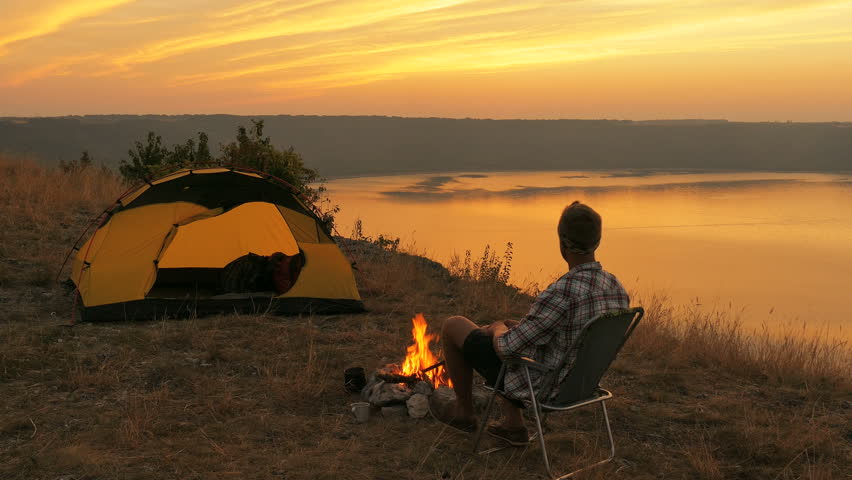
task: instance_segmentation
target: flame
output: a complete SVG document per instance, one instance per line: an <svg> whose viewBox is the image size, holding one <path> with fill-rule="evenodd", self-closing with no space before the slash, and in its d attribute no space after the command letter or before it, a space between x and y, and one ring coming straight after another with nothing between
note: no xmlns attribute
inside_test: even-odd
<svg viewBox="0 0 852 480"><path fill-rule="evenodd" d="M452 383L447 376L445 368L441 366L424 373L421 371L439 362L439 360L432 352L429 347L432 340L436 339L436 335L426 333L427 329L427 323L422 313L418 313L412 320L413 327L412 332L414 343L407 348L407 354L403 362L401 370L403 375L415 375L430 383L436 388L441 385L446 385L452 387Z"/></svg>

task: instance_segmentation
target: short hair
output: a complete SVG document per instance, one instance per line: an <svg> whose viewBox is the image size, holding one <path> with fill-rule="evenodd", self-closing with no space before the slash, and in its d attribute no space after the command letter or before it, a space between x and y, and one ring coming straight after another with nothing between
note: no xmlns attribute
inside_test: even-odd
<svg viewBox="0 0 852 480"><path fill-rule="evenodd" d="M594 252L600 243L602 227L602 220L600 215L590 207L578 201L574 201L563 210L559 221L557 230L560 240L570 252L578 254L589 254Z"/></svg>

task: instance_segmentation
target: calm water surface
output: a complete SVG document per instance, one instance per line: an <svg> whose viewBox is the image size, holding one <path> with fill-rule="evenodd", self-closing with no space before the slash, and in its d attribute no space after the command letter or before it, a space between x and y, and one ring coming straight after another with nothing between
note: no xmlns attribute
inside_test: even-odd
<svg viewBox="0 0 852 480"><path fill-rule="evenodd" d="M848 298L852 279L852 176L798 173L572 172L536 172L454 173L339 179L328 184L333 201L341 205L338 223L341 235L349 234L356 219L362 219L365 235L390 234L414 243L429 256L445 264L452 255L470 249L475 257L488 244L502 252L507 242L515 244L511 282L521 286L536 282L543 287L568 269L560 255L555 230L562 207L576 199L594 207L604 218L604 233L598 256L605 268L618 276L628 289L640 294L665 293L679 304L738 311L746 324L830 326L833 335L852 339L852 299Z"/></svg>

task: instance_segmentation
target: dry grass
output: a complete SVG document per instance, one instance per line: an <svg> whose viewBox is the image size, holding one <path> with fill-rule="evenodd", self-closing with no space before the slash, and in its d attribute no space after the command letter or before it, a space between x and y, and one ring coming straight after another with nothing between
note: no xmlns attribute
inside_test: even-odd
<svg viewBox="0 0 852 480"><path fill-rule="evenodd" d="M762 378L789 384L831 384L848 389L852 380L852 351L847 341L833 338L825 332L815 334L805 330L764 328L753 333L744 328L740 321L740 314L729 305L727 309L706 311L689 306L674 306L667 298L652 295L646 298L634 297L634 303L646 306L646 314L643 327L629 345L629 350L660 354L664 353L674 361L695 363L707 367L724 368L734 373L755 378Z"/></svg>
<svg viewBox="0 0 852 480"><path fill-rule="evenodd" d="M4 157L0 153L0 289L27 286L43 290L51 289L59 265L87 223L115 200L122 191L121 180L108 171L93 167L80 172L64 174L57 168L44 167L26 159Z"/></svg>
<svg viewBox="0 0 852 480"><path fill-rule="evenodd" d="M18 217L38 221L56 220L57 215L63 216L72 215L81 210L88 215L99 211L116 199L121 192L122 184L119 177L109 171L94 166L79 172L64 173L58 168L45 167L27 159L5 157L0 154L0 171L4 180L0 187L0 207L19 212Z"/></svg>
<svg viewBox="0 0 852 480"><path fill-rule="evenodd" d="M55 174L31 165L35 172L20 172L16 188L4 177L2 202L5 240L23 243L24 221L41 240L37 257L25 257L29 249L3 245L3 265L22 259L0 291L0 479L204 478L349 479L542 479L538 448L513 449L476 459L468 454L470 439L430 420L376 419L363 426L351 422L347 406L354 398L342 390L342 370L355 364L370 368L400 359L409 340L410 316L422 310L434 331L446 315L463 314L482 322L524 314L531 298L514 289L448 277L440 267L415 256L349 248L358 261L358 282L370 313L358 315L285 317L234 315L178 320L67 325L71 298L52 286L32 285L29 279L47 266L52 274L63 254L77 227L64 234L47 235L56 226L36 219L76 219L80 208L89 216L114 198L107 182L78 197L38 204L38 195L22 196L23 185L56 185ZM708 316L669 308L663 299L640 300L649 313L604 380L617 397L608 403L618 450L616 461L579 478L843 479L852 463L852 415L848 347L790 337L778 339L742 333L733 316L723 312ZM558 469L606 451L597 410L552 417L549 444ZM10 198L29 198L31 203L11 205Z"/></svg>

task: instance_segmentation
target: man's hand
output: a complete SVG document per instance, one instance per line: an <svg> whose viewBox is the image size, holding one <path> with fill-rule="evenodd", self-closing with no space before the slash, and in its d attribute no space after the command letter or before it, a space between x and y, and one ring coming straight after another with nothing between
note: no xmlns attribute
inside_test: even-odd
<svg viewBox="0 0 852 480"><path fill-rule="evenodd" d="M491 335L494 349L498 356L502 358L502 356L499 351L497 339L510 330L508 328L516 326L519 322L512 320L506 320L504 321L496 321L489 325L481 327L487 334Z"/></svg>
<svg viewBox="0 0 852 480"><path fill-rule="evenodd" d="M498 336L507 331L511 327L517 324L518 322L511 320L507 320L505 321L496 321L488 325L481 327L480 328L487 333L496 336Z"/></svg>

